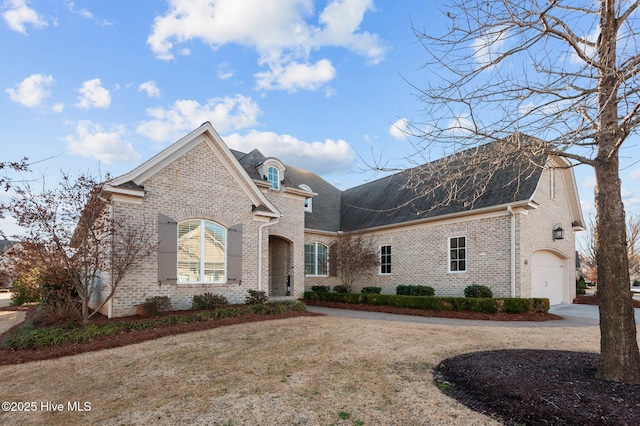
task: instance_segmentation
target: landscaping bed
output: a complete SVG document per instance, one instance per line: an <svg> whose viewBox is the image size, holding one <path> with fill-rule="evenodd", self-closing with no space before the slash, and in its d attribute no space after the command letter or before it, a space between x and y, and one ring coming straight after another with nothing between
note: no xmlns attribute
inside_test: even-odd
<svg viewBox="0 0 640 426"><path fill-rule="evenodd" d="M530 350L526 349L479 352L443 360L434 371L435 382L445 393L474 410L501 420L507 424L546 425L640 425L640 384L624 384L596 379L595 375L599 354L594 353L546 350Z"/></svg>
<svg viewBox="0 0 640 426"><path fill-rule="evenodd" d="M291 310L281 313L258 313L248 310L241 315L223 318L215 318L190 322L155 324L152 328L135 330L135 324L153 321L174 316L182 318L187 318L202 314L202 310L184 310L167 312L148 318L144 318L138 315L110 319L98 314L90 320L90 325L118 324L131 331L121 331L110 335L100 336L78 343L68 343L31 349L17 350L0 348L0 365L17 364L54 358L128 345L167 336L211 329L224 326L260 321L282 319L303 316L312 316L321 315L305 311ZM0 342L4 341L11 333L25 324L21 323L0 335ZM26 322L34 318L37 306L30 306L27 311Z"/></svg>
<svg viewBox="0 0 640 426"><path fill-rule="evenodd" d="M598 299L596 295L577 295L575 299L573 301L574 304L579 304L598 305ZM640 308L640 300L632 299L632 304L634 308Z"/></svg>
<svg viewBox="0 0 640 426"><path fill-rule="evenodd" d="M404 308L383 305L357 304L306 299L304 304L315 306L319 306L331 308L378 312L402 315L449 318L472 320L509 321L542 321L559 320L563 317L546 312L542 313L531 312L516 314L501 312L493 314L489 314L480 312L462 311L439 311Z"/></svg>

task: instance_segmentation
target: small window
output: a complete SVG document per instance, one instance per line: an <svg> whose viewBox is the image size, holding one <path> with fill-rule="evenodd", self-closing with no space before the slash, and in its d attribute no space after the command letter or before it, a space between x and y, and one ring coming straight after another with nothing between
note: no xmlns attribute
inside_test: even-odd
<svg viewBox="0 0 640 426"><path fill-rule="evenodd" d="M308 212L312 212L312 198L310 197L305 199L304 204L304 211ZM306 184L302 184L298 187L306 191L312 192L310 187Z"/></svg>
<svg viewBox="0 0 640 426"><path fill-rule="evenodd" d="M328 247L321 243L311 243L305 245L305 276L328 276Z"/></svg>
<svg viewBox="0 0 640 426"><path fill-rule="evenodd" d="M269 166L271 167L268 167L267 177L267 181L271 183L271 188L276 190L279 189L280 182L279 175L279 169L273 166Z"/></svg>
<svg viewBox="0 0 640 426"><path fill-rule="evenodd" d="M466 264L467 260L466 251L466 237L454 237L449 239L449 272L466 272L467 269Z"/></svg>
<svg viewBox="0 0 640 426"><path fill-rule="evenodd" d="M391 274L391 245L386 245L381 247L380 252L380 274Z"/></svg>
<svg viewBox="0 0 640 426"><path fill-rule="evenodd" d="M549 171L550 180L549 178L550 183L550 197L551 199L555 199L555 170L554 168L550 168Z"/></svg>

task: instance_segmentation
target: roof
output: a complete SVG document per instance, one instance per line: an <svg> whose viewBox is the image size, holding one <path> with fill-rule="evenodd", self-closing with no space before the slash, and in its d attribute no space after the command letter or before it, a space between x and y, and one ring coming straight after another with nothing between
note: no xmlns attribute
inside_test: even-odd
<svg viewBox="0 0 640 426"><path fill-rule="evenodd" d="M333 232L341 231L340 218L342 191L332 185L315 173L291 166L287 164L284 176L284 186L298 188L302 185L307 185L313 192L318 194L313 198L313 212L305 212L305 227L307 228ZM248 153L244 153L236 150L230 150L250 177L256 180L262 180L258 170L258 166L267 159L259 150L255 149Z"/></svg>
<svg viewBox="0 0 640 426"><path fill-rule="evenodd" d="M507 154L494 142L474 148L344 191L342 199L341 225L343 231L353 231L466 212L497 206L529 202L532 198L543 170L539 165L544 164L544 155L540 155L535 158L527 157L515 153Z"/></svg>
<svg viewBox="0 0 640 426"><path fill-rule="evenodd" d="M541 155L533 158L516 154L506 155L496 142L474 148L343 191L333 186L317 174L287 165L284 181L284 186L295 187L306 183L318 195L313 198L313 211L305 213L305 228L333 232L342 231L356 231L483 209L494 206L502 206L529 202L532 198L541 175L545 156ZM254 179L261 180L257 167L267 158L258 149L247 153L231 150L245 170ZM468 171L469 163L483 176L474 178ZM444 175L446 184L441 184ZM451 199L453 190L456 195Z"/></svg>

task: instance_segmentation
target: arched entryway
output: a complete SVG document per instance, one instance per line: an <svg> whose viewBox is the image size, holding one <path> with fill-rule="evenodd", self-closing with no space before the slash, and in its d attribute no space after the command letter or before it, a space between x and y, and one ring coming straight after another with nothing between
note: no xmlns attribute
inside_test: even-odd
<svg viewBox="0 0 640 426"><path fill-rule="evenodd" d="M292 243L288 240L278 236L269 235L269 296L290 296L293 285L291 271L292 273Z"/></svg>

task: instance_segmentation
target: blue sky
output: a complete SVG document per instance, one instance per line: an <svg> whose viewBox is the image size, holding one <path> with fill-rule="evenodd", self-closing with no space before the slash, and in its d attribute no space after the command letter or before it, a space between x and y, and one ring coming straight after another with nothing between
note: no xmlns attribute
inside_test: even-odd
<svg viewBox="0 0 640 426"><path fill-rule="evenodd" d="M425 87L424 51L413 34L411 24L439 32L447 20L433 1L350 0L332 1L290 0L207 0L129 1L1 0L0 63L4 64L0 79L0 162L27 157L34 162L54 157L34 165L32 178L58 182L61 171L124 174L206 121L210 121L231 148L246 151L256 148L289 164L317 172L342 190L376 177L363 162L377 156L396 166L412 149L397 127L405 121L424 120L410 84ZM640 196L636 188L640 182L639 147L632 143L625 153L623 180L625 203L629 211L640 212ZM585 216L593 212L593 172L582 166L576 172ZM0 229L11 229L10 219L0 220Z"/></svg>

